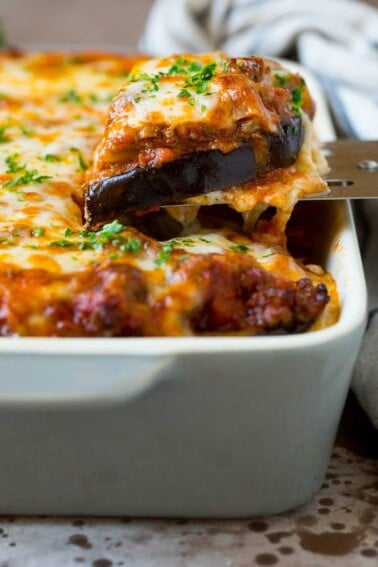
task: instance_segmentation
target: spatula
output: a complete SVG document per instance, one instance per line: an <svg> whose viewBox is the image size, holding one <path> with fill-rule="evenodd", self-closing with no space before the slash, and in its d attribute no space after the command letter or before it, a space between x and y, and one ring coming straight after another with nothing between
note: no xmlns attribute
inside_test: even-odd
<svg viewBox="0 0 378 567"><path fill-rule="evenodd" d="M344 139L328 143L324 145L324 153L330 166L330 170L326 177L329 189L327 193L306 196L305 199L359 199L378 198L378 141L362 141L351 139Z"/></svg>

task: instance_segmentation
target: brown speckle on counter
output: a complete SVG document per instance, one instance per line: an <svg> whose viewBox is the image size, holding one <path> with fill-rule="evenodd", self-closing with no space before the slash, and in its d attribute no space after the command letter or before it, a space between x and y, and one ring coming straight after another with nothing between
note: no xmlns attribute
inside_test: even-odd
<svg viewBox="0 0 378 567"><path fill-rule="evenodd" d="M249 522L248 527L251 531L259 533L259 532L263 532L267 530L269 528L269 524L265 521L260 520L257 520Z"/></svg>
<svg viewBox="0 0 378 567"><path fill-rule="evenodd" d="M94 560L92 564L93 567L111 567L113 564L114 563L110 560L105 558L101 558L101 559Z"/></svg>
<svg viewBox="0 0 378 567"><path fill-rule="evenodd" d="M255 558L255 563L258 565L264 566L273 565L277 563L278 562L278 558L277 556L270 553L260 553L262 554L258 554Z"/></svg>
<svg viewBox="0 0 378 567"><path fill-rule="evenodd" d="M361 531L341 533L342 532L325 532L315 533L303 530L298 533L300 540L300 544L303 549L310 552L329 556L346 555L356 548L362 539Z"/></svg>
<svg viewBox="0 0 378 567"><path fill-rule="evenodd" d="M274 532L266 534L267 539L272 543L280 543L282 539L290 537L294 532L292 531L276 531L278 532Z"/></svg>
<svg viewBox="0 0 378 567"><path fill-rule="evenodd" d="M78 533L80 534L75 534L71 535L68 539L68 543L79 547L83 549L88 549L92 548L92 545L88 539L86 535L82 534Z"/></svg>
<svg viewBox="0 0 378 567"><path fill-rule="evenodd" d="M290 555L294 553L294 549L292 547L286 546L282 546L278 548L278 551L283 555Z"/></svg>
<svg viewBox="0 0 378 567"><path fill-rule="evenodd" d="M361 555L363 555L365 557L374 558L372 557L377 557L378 554L376 550L371 548L361 549Z"/></svg>

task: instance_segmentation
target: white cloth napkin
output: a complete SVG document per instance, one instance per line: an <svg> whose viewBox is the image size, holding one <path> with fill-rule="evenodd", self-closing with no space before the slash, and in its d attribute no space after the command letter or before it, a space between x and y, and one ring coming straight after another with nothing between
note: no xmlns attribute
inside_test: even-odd
<svg viewBox="0 0 378 567"><path fill-rule="evenodd" d="M294 57L315 73L325 86L335 119L341 132L345 135L364 139L378 139L378 11L374 8L353 0L320 0L304 2L304 0L155 0L140 45L141 49L154 55L161 56L176 52L201 52L221 49L232 55L260 54L275 57ZM374 425L378 428L378 202L370 202L357 207L361 226L365 228L364 245L362 249L366 271L369 295L369 322L361 352L354 374L352 387Z"/></svg>

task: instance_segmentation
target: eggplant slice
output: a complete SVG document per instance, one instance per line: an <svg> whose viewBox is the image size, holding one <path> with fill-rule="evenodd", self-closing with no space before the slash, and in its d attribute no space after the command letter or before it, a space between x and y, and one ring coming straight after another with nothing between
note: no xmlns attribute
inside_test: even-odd
<svg viewBox="0 0 378 567"><path fill-rule="evenodd" d="M203 151L190 153L156 167L151 166L143 167L138 166L129 171L96 181L89 185L85 199L85 215L88 227L95 227L131 212L148 210L163 206L180 204L187 198L222 190L255 180L271 170L293 164L296 160L302 144L304 135L301 117L293 117L288 123L282 126L282 135L269 136L269 155L264 164L258 163L252 143L246 143L225 154L218 150Z"/></svg>

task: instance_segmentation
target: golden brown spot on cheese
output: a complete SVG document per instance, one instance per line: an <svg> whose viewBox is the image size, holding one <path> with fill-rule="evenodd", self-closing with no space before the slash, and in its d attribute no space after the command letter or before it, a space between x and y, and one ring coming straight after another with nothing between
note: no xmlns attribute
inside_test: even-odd
<svg viewBox="0 0 378 567"><path fill-rule="evenodd" d="M29 257L29 262L33 268L36 268L46 270L49 272L60 272L61 270L60 264L56 260L50 256L46 254L35 253ZM60 248L57 252L54 249L54 254L63 252Z"/></svg>

